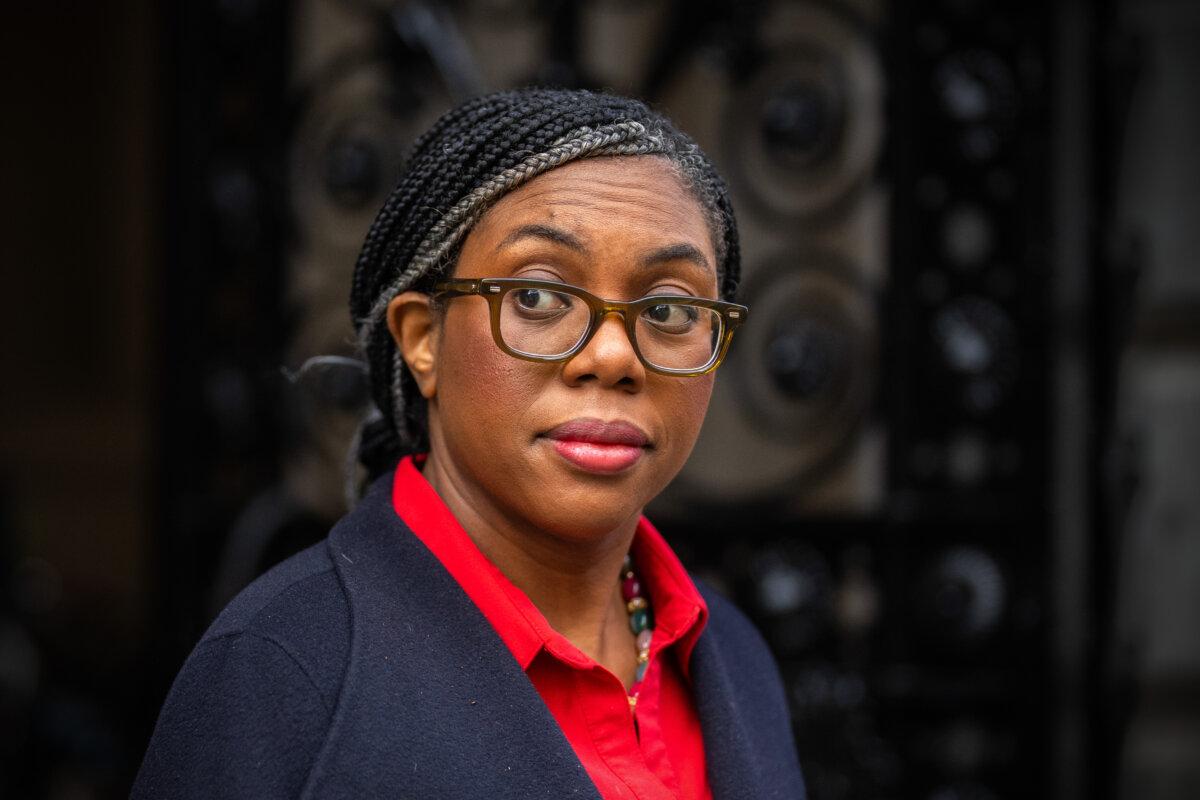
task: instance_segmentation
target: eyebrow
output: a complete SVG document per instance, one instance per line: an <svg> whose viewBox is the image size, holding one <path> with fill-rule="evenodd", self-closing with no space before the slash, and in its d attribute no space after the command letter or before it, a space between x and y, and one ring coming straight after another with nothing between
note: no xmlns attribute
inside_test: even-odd
<svg viewBox="0 0 1200 800"><path fill-rule="evenodd" d="M528 224L519 227L506 236L497 247L498 251L523 239L534 238L546 240L566 247L576 252L583 254L587 254L587 249L581 240L570 233L561 229L541 224Z"/></svg>
<svg viewBox="0 0 1200 800"><path fill-rule="evenodd" d="M544 224L527 224L519 227L508 234L497 247L497 251L528 238L539 239L563 246L578 253L586 255L589 249L579 238L567 231ZM648 267L675 261L689 261L706 271L716 274L715 270L701 250L692 244L681 242L659 248L644 256L641 260L642 265Z"/></svg>
<svg viewBox="0 0 1200 800"><path fill-rule="evenodd" d="M676 243L656 250L642 258L643 266L653 266L663 263L682 260L692 262L706 271L715 273L714 269L700 249L689 243Z"/></svg>

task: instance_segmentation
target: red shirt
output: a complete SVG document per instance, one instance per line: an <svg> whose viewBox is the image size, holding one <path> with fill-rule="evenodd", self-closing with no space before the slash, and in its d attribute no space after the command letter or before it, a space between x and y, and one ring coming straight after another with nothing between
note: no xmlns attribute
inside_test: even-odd
<svg viewBox="0 0 1200 800"><path fill-rule="evenodd" d="M532 682L605 800L656 800L669 798L710 799L700 725L691 693L688 670L689 656L707 620L707 606L668 544L644 516L640 518L631 549L638 577L653 613L654 629L648 667L637 703L635 727L623 681L592 660L551 627L527 596L484 556L410 458L402 459L394 475L393 504L399 516L447 569L496 630Z"/></svg>

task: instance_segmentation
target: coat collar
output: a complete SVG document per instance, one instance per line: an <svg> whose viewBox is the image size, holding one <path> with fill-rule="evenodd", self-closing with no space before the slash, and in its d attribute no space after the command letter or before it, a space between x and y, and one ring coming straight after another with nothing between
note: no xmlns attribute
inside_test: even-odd
<svg viewBox="0 0 1200 800"><path fill-rule="evenodd" d="M585 798L599 800L598 792L532 684L495 631L446 570L396 515L390 501L391 475L377 480L357 508L335 527L328 540L329 553L350 602L351 654L329 734L303 793L304 797L433 796L444 798ZM730 671L715 633L705 630L692 654L693 683L709 764L723 764L728 775L709 775L716 800L760 797L755 784L754 756L747 749L730 681Z"/></svg>

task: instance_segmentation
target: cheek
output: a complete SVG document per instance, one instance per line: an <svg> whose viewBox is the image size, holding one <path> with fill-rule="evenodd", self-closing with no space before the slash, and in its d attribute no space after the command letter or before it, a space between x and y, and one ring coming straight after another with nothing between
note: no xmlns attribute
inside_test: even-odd
<svg viewBox="0 0 1200 800"><path fill-rule="evenodd" d="M439 357L437 393L436 400L444 432L451 436L466 434L488 438L490 433L506 427L497 423L520 413L538 393L533 370L528 369L528 365L500 351L493 339L484 313L482 326L477 320L448 317L442 339L444 357Z"/></svg>
<svg viewBox="0 0 1200 800"><path fill-rule="evenodd" d="M673 440L672 447L680 453L678 457L680 466L691 451L698 436L707 412L714 384L714 375L707 375L690 378L673 378L667 388L671 391L664 401L666 421L670 428Z"/></svg>
<svg viewBox="0 0 1200 800"><path fill-rule="evenodd" d="M704 420L709 406L714 384L714 375L705 375L693 379L699 384L687 394L689 411L697 433Z"/></svg>

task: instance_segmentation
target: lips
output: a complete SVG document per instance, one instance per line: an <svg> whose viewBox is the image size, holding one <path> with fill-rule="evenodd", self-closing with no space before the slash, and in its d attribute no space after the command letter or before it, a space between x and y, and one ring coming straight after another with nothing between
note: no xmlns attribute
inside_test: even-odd
<svg viewBox="0 0 1200 800"><path fill-rule="evenodd" d="M620 421L605 422L597 419L581 418L559 425L542 435L553 442L554 449L565 460L584 471L605 474L617 473L634 466L649 446L649 437L639 428L631 423Z"/></svg>

